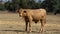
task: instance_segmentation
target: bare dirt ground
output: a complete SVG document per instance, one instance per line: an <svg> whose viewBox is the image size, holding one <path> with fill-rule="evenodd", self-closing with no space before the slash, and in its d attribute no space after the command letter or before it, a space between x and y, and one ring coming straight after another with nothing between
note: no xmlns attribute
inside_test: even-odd
<svg viewBox="0 0 60 34"><path fill-rule="evenodd" d="M38 33L40 29L40 25L39 21L36 25L34 22L30 25L32 25L32 32L30 33L26 32L25 29L25 23L23 19L24 18L18 17L20 16L16 13L5 13L1 12L3 13L0 12L0 34L60 34L60 15L59 14L55 15L47 15L47 22L44 28L44 33Z"/></svg>

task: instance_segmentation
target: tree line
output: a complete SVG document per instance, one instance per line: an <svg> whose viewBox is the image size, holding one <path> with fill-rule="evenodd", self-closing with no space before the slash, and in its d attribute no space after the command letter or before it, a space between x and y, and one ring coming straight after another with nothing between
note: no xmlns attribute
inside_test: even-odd
<svg viewBox="0 0 60 34"><path fill-rule="evenodd" d="M37 2L34 0L12 0L10 3L9 1L4 4L4 8L2 8L10 11L14 11L14 13L16 9L25 8L26 9L30 8L28 9L35 9L44 8L48 11L46 12L54 12L54 13L58 12L59 14L60 10L59 11L60 7L60 0L44 0L42 3L41 0L37 0L39 1Z"/></svg>

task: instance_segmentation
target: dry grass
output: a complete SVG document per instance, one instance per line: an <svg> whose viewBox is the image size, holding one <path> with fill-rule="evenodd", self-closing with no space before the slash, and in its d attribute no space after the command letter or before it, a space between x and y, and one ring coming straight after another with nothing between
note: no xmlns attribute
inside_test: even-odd
<svg viewBox="0 0 60 34"><path fill-rule="evenodd" d="M0 13L0 34L28 34L27 32L24 31L25 27L25 23L23 19L21 17L20 18L18 14L14 13ZM47 22L44 28L44 33L42 34L60 34L60 15L47 15ZM40 34L38 33L40 28L40 23L34 24L36 23L32 23L32 32L30 33L29 34Z"/></svg>

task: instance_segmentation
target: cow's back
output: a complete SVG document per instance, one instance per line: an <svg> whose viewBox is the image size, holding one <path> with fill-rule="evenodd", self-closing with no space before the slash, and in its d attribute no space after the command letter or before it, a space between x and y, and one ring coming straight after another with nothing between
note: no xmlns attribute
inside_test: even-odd
<svg viewBox="0 0 60 34"><path fill-rule="evenodd" d="M31 16L35 18L43 18L41 17L46 15L46 10L44 9L35 9L33 10L29 10L28 14L29 12Z"/></svg>

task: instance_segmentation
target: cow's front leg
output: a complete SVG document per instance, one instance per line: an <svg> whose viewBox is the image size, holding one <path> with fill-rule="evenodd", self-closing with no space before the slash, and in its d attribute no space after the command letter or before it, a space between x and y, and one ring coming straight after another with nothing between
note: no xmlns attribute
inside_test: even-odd
<svg viewBox="0 0 60 34"><path fill-rule="evenodd" d="M28 23L28 22L27 20L25 25L26 25L25 31L27 31Z"/></svg>
<svg viewBox="0 0 60 34"><path fill-rule="evenodd" d="M29 32L31 32L31 22L29 22Z"/></svg>
<svg viewBox="0 0 60 34"><path fill-rule="evenodd" d="M29 21L29 31L30 33L32 29L31 28L32 18L30 16Z"/></svg>

